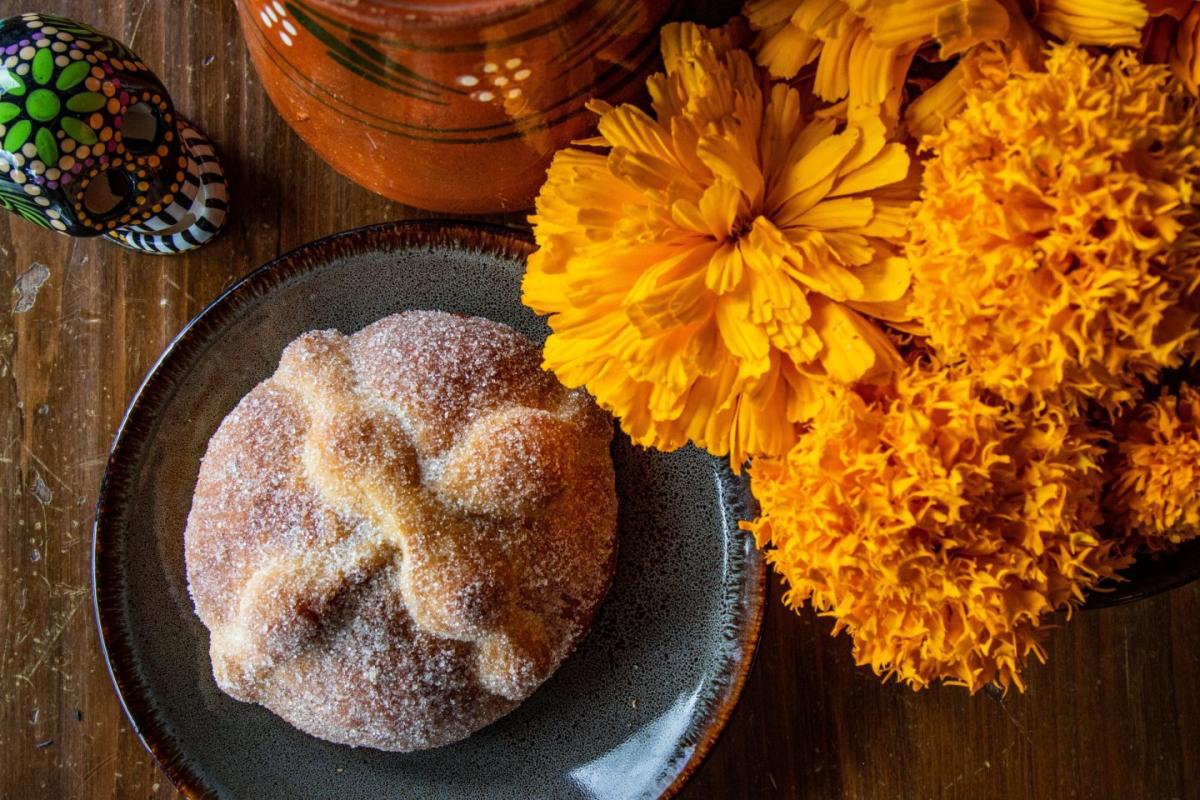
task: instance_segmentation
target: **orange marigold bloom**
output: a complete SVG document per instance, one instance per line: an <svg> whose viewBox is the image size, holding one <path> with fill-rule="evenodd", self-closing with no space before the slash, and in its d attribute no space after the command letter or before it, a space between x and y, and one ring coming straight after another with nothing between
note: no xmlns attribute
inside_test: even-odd
<svg viewBox="0 0 1200 800"><path fill-rule="evenodd" d="M1025 688L1020 673L1031 653L1042 661L1045 617L1053 611L1078 605L1088 590L1129 562L1098 536L1101 449L1096 435L1073 423L1064 408L1051 406L1032 416L990 398L963 372L916 364L897 374L895 387L870 399L846 390L842 402L827 404L801 439L783 458L756 459L751 467L752 489L762 508L759 519L745 524L790 586L784 600L795 609L808 601L853 638L856 663L920 689L940 678L976 691L988 684Z"/></svg>
<svg viewBox="0 0 1200 800"><path fill-rule="evenodd" d="M1030 25L1055 38L1084 45L1138 45L1149 16L1177 8L1182 0L1153 0L1150 8L1141 0L1034 0L1020 4L1012 0L747 0L743 12L758 35L755 45L758 61L776 77L792 79L807 65L816 61L814 92L831 103L846 98L845 108L838 110L851 119L862 113L879 113L889 124L897 120L904 84L915 54L944 61L965 53L980 44L1002 42L1013 48L1027 49L1034 40L1041 41ZM941 100L954 100L958 75L950 75ZM936 43L936 55L925 46Z"/></svg>
<svg viewBox="0 0 1200 800"><path fill-rule="evenodd" d="M1133 411L1117 428L1117 458L1112 470L1111 518L1125 534L1136 537L1155 550L1196 537L1200 532L1200 391L1184 384L1174 396L1166 390L1156 401L1143 404Z"/></svg>
<svg viewBox="0 0 1200 800"><path fill-rule="evenodd" d="M887 140L877 118L841 128L833 121L807 119L799 92L783 84L772 85L726 35L691 25L667 25L661 35L666 72L649 79L654 116L629 105L614 108L598 103L600 137L587 143L602 150L570 148L556 154L531 219L540 249L530 257L523 287L524 303L550 318L543 363L570 387L584 385L639 444L670 450L690 441L739 465L750 455L783 453L823 401L830 383L846 383L888 373L899 361L893 344L871 317L902 321L910 275L898 248L915 196L907 150Z"/></svg>
<svg viewBox="0 0 1200 800"><path fill-rule="evenodd" d="M1037 11L1033 20L1034 24L1060 39L1084 45L1116 46L1121 45L1136 46L1141 42L1141 32L1149 17L1149 12L1142 0L1036 0Z"/></svg>
<svg viewBox="0 0 1200 800"><path fill-rule="evenodd" d="M917 49L931 42L938 43L940 59L951 58L977 43L999 39L1008 32L1011 18L999 0L749 0L743 10L752 27L759 32L756 47L759 61L776 77L792 78L807 64L817 60L815 93L829 102L847 98L851 120L859 113L883 113L886 118L895 119L904 79Z"/></svg>
<svg viewBox="0 0 1200 800"><path fill-rule="evenodd" d="M1071 45L1052 49L1044 72L1018 72L999 89L971 90L964 111L924 145L933 152L923 175L922 202L913 223L908 251L914 274L912 311L943 358L965 361L985 385L1012 402L1046 398L1061 391L1074 408L1090 397L1113 411L1138 399L1141 378L1153 379L1162 367L1181 365L1196 337L1195 290L1200 279L1196 185L1200 178L1200 137L1194 103L1163 66L1140 65L1130 52L1094 57Z"/></svg>

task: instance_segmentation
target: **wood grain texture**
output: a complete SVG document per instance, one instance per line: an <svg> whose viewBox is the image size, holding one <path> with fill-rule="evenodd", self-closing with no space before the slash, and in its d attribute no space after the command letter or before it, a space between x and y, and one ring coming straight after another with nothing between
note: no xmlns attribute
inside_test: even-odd
<svg viewBox="0 0 1200 800"><path fill-rule="evenodd" d="M381 220L425 216L356 188L317 159L276 117L249 66L230 0L117 0L43 0L38 9L86 21L130 43L165 80L180 111L207 131L224 156L234 202L230 224L214 244L192 255L156 258L128 253L106 243L62 238L7 216L0 218L0 285L13 286L35 263L49 272L27 312L0 311L0 695L0 800L43 798L170 798L176 795L124 721L100 657L88 589L90 532L94 500L113 431L134 389L172 335L224 287L279 252L336 231ZM852 664L847 640L829 638L830 621L784 610L775 585L757 663L723 738L683 794L687 797L906 798L1200 798L1200 583L1163 596L1117 609L1081 613L1051 639L1048 665L1029 670L1029 691L1004 697L940 687L920 694L881 682ZM5 0L0 16L26 10Z"/></svg>

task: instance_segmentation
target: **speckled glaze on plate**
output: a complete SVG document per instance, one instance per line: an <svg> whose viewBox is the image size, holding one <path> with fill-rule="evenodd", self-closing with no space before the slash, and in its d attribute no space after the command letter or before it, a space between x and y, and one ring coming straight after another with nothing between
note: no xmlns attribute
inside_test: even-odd
<svg viewBox="0 0 1200 800"><path fill-rule="evenodd" d="M613 448L620 505L619 555L613 585L589 636L553 677L512 714L459 743L418 754L395 754L330 744L303 734L259 706L240 703L218 692L210 672L207 632L193 612L184 577L182 534L201 455L221 419L249 389L274 370L283 346L305 330L334 327L348 333L390 313L413 308L441 309L499 319L540 342L548 332L543 322L519 303L519 279L532 244L523 233L471 223L380 224L324 239L282 256L238 283L193 320L168 347L133 399L117 434L100 493L94 532L93 589L102 647L124 708L139 735L178 788L190 797L267 798L636 798L674 795L710 749L736 702L757 644L764 599L764 564L750 539L735 526L750 510L746 484L719 461L693 449L667 454L641 450L619 435Z"/></svg>

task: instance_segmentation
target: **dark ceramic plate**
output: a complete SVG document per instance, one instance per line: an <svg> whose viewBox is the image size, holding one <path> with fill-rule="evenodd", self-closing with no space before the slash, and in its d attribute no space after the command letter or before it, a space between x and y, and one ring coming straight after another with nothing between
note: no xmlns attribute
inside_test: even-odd
<svg viewBox="0 0 1200 800"><path fill-rule="evenodd" d="M763 611L764 567L761 557L735 523L749 512L747 487L720 462L694 449L667 454L639 450L619 436L614 447L620 510L620 550L614 583L588 638L552 678L512 714L460 743L417 754L393 754L329 744L301 733L261 707L237 702L218 692L210 673L207 632L193 613L184 578L182 535L200 457L221 419L248 390L273 371L284 345L305 330L335 327L347 333L402 309L429 308L474 314L505 322L540 342L546 325L519 303L519 281L531 242L516 231L465 224L410 223L373 226L328 238L285 255L241 281L206 309L171 343L135 396L117 434L100 494L94 534L93 583L102 646L117 690L135 730L176 785L189 797L272 798L636 798L674 794L710 749L734 705L752 661Z"/></svg>
<svg viewBox="0 0 1200 800"><path fill-rule="evenodd" d="M1200 538L1179 546L1176 550L1155 555L1143 552L1132 566L1121 572L1122 581L1106 584L1106 591L1093 591L1087 597L1085 609L1101 609L1142 600L1163 592L1181 587L1200 577Z"/></svg>

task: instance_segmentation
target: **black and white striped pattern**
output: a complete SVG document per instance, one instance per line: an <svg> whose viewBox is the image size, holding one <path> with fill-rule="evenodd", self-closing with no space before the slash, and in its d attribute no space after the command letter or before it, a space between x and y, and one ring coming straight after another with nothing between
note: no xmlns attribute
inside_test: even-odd
<svg viewBox="0 0 1200 800"><path fill-rule="evenodd" d="M108 236L129 249L158 254L178 253L196 248L208 242L220 229L224 222L228 208L227 184L222 168L211 144L202 133L185 120L180 119L178 128L187 162L184 182L170 206L144 222L112 231Z"/></svg>

